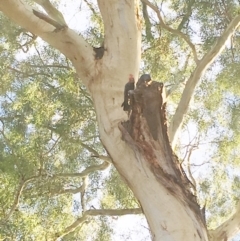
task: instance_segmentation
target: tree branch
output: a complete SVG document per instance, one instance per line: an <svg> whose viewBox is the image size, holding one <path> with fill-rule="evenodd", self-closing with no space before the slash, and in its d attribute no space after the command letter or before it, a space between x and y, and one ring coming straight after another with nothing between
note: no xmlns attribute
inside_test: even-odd
<svg viewBox="0 0 240 241"><path fill-rule="evenodd" d="M110 163L105 161L105 162L101 163L103 164L97 165L93 165L89 167L88 167L83 171L80 173L62 173L54 175L54 176L59 177L83 177L81 178L85 177L91 173L97 171L102 171L106 169L110 166Z"/></svg>
<svg viewBox="0 0 240 241"><path fill-rule="evenodd" d="M192 174L191 167L190 158L192 154L193 150L194 152L195 146L192 146L189 151L187 158L187 168L189 176L189 178L192 183L194 188L193 187L194 191L194 195L197 196L197 192L196 188L197 184L195 179Z"/></svg>
<svg viewBox="0 0 240 241"><path fill-rule="evenodd" d="M17 24L21 26L36 35L41 37L45 41L61 52L72 61L73 64L81 78L87 86L89 80L94 76L95 70L94 65L95 61L94 57L95 53L90 45L80 36L72 30L68 28L66 28L60 31L54 31L55 28L51 25L40 19L34 15L31 7L24 2L20 0L0 0L0 10L8 17ZM81 64L78 63L81 62Z"/></svg>
<svg viewBox="0 0 240 241"><path fill-rule="evenodd" d="M101 209L94 209L88 210L84 213L87 215L92 216L98 216L102 215L107 216L119 216L136 214L140 214L142 213L142 209L140 208L137 208L133 209Z"/></svg>
<svg viewBox="0 0 240 241"><path fill-rule="evenodd" d="M232 236L233 237L239 232L240 228L240 202L239 202L236 209L235 213L226 221L217 228L214 230L210 230L209 235L210 233L210 241L222 241L231 240Z"/></svg>
<svg viewBox="0 0 240 241"><path fill-rule="evenodd" d="M13 203L10 209L10 210L6 216L3 220L5 222L10 218L12 214L16 209L18 206L20 198L21 195L25 184L25 181L21 180L19 184L19 186L16 193Z"/></svg>
<svg viewBox="0 0 240 241"><path fill-rule="evenodd" d="M23 44L21 45L20 43L20 47L24 53L28 52L29 50L29 46L30 44L34 44L34 42L37 38L37 36L33 34L32 35L31 37L30 34L24 33L28 36L32 38L28 41L27 41Z"/></svg>
<svg viewBox="0 0 240 241"><path fill-rule="evenodd" d="M81 218L79 218L69 226L63 231L59 233L57 233L55 234L56 240L56 241L60 239L58 238L61 238L72 232L78 227L82 224L84 224L87 220L88 216L84 214Z"/></svg>
<svg viewBox="0 0 240 241"><path fill-rule="evenodd" d="M63 16L61 12L53 6L49 0L34 0L34 2L35 2L41 6L43 7L43 8L50 17L55 20L60 24L63 26L67 26L67 25Z"/></svg>
<svg viewBox="0 0 240 241"><path fill-rule="evenodd" d="M160 26L162 27L173 34L177 35L184 39L187 44L188 44L192 51L194 58L194 60L197 64L198 62L198 58L196 50L194 44L193 44L188 36L180 31L176 29L174 29L170 27L166 24L165 23L157 6L156 6L147 0L140 0L147 5L155 12L156 12L157 16L158 17Z"/></svg>
<svg viewBox="0 0 240 241"><path fill-rule="evenodd" d="M46 65L38 65L30 64L27 66L37 68L45 68L43 69L50 68L64 68L68 70L69 70L73 69L71 67L58 64Z"/></svg>
<svg viewBox="0 0 240 241"><path fill-rule="evenodd" d="M95 156L99 156L98 152L94 149L88 145L82 142L81 141L81 146L88 150L90 152Z"/></svg>
<svg viewBox="0 0 240 241"><path fill-rule="evenodd" d="M67 26L62 24L58 22L53 19L52 19L47 15L43 13L37 11L33 9L33 14L39 18L52 25L58 30L60 30Z"/></svg>
<svg viewBox="0 0 240 241"><path fill-rule="evenodd" d="M33 73L23 72L20 70L14 68L10 66L8 66L7 69L12 70L12 71L22 75L24 78L31 77L35 77L40 75L45 76L49 78L53 77L52 76L45 73L36 73L38 72Z"/></svg>
<svg viewBox="0 0 240 241"><path fill-rule="evenodd" d="M177 30L178 29L180 31L181 31L187 21L189 21L189 19L192 14L192 9L195 2L195 0L191 0L191 1L187 3L187 11L185 15L183 16L182 20L178 26Z"/></svg>
<svg viewBox="0 0 240 241"><path fill-rule="evenodd" d="M51 195L56 195L54 194L58 195L65 194L70 193L68 194L84 193L88 185L88 177L84 177L83 179L83 183L80 187L76 188L72 188L60 190L54 190L50 191Z"/></svg>
<svg viewBox="0 0 240 241"><path fill-rule="evenodd" d="M81 141L81 145L85 148L90 152L92 153L92 157L95 157L101 159L106 162L112 163L112 161L110 157L109 156L99 155L97 151L88 145L82 142Z"/></svg>
<svg viewBox="0 0 240 241"><path fill-rule="evenodd" d="M84 199L86 189L88 185L88 177L87 177L83 178L83 180L82 189L80 197L81 199L82 213L84 213L86 211L85 198Z"/></svg>
<svg viewBox="0 0 240 241"><path fill-rule="evenodd" d="M153 36L151 30L151 23L149 17L148 10L147 12L147 7L146 2L145 4L142 0L142 10L143 16L145 23L145 28L146 36L147 40L152 40L153 38Z"/></svg>
<svg viewBox="0 0 240 241"><path fill-rule="evenodd" d="M69 226L60 234L56 234L57 239L58 238L63 237L71 232L73 232L77 227L85 222L89 216L102 216L100 215L109 216L119 216L136 214L140 214L142 213L142 209L141 208L138 208L134 209L121 209L117 210L111 209L93 209L85 211L81 218L78 218L74 223Z"/></svg>
<svg viewBox="0 0 240 241"><path fill-rule="evenodd" d="M19 184L19 186L16 193L13 203L10 209L10 210L6 216L2 221L1 219L1 222L5 222L10 218L13 213L17 208L18 207L20 198L24 188L27 183L36 177L37 176L32 176L34 177L31 177L25 180L22 179Z"/></svg>
<svg viewBox="0 0 240 241"><path fill-rule="evenodd" d="M55 140L52 146L51 146L49 150L47 150L44 154L43 152L43 156L45 156L49 154L51 152L53 151L51 150L55 150L54 149L60 140L61 138L61 136L59 136L56 141Z"/></svg>
<svg viewBox="0 0 240 241"><path fill-rule="evenodd" d="M209 52L205 54L205 55L199 62L187 82L180 101L170 124L169 131L169 139L172 144L172 148L174 149L178 135L178 133L181 128L184 116L187 112L191 98L192 98L194 91L201 78L207 69L220 54L224 49L226 43L229 39L234 33L236 29L240 24L240 15L235 17L222 34L217 40L215 44Z"/></svg>

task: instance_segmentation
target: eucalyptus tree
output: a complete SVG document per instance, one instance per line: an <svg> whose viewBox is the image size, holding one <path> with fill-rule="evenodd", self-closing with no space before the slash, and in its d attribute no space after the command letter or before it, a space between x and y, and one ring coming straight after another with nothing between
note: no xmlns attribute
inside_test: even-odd
<svg viewBox="0 0 240 241"><path fill-rule="evenodd" d="M185 123L189 121L187 113L199 115L189 108L199 81L205 77L196 96L199 101L199 106L207 108L209 101L205 98L211 95L203 84L208 82L213 93L216 76L208 81L206 71L222 52L227 48L220 61L218 77L221 83L227 87L227 75L230 66L235 72L234 63L239 61L232 43L238 44L237 28L239 27L240 21L235 1L222 2L214 1L210 3L199 1L170 1L156 4L147 0L122 2L115 0L107 3L101 0L97 2L101 17L97 16L97 21L101 21L104 27L103 40L99 48L93 47L88 39L69 28L62 14L47 0L39 0L33 1L46 10L44 14L35 9L35 4L17 0L0 0L0 9L8 18L29 32L32 39L39 37L58 50L67 58L65 66L68 71L65 74L67 82L70 69L68 61L73 65L78 75L91 97L86 94L86 90L82 88L79 100L75 89L80 81L76 76L70 86L74 88L66 94L56 83L52 75L52 85L44 85L44 76L33 83L23 83L25 91L19 105L15 101L13 106L7 102L7 109L17 109L19 128L14 132L9 131L17 126L6 125L2 118L3 151L7 149L13 158L8 157L15 164L10 166L17 169L15 180L17 180L12 206L3 211L4 217L3 222L14 216L17 208L29 208L27 204L21 207L19 201L23 190L30 190L35 185L40 185L40 191L46 189L45 183L34 183L36 179L52 175L54 184L47 193L54 194L81 192L82 216L76 219L67 211L66 218L63 214L61 221L73 222L66 227L55 225L53 229L60 228L55 234L56 239L73 231L88 220L90 216L103 215L121 215L129 213L144 213L148 222L153 240L228 240L238 231L239 213L239 204L231 217L213 230L208 230L202 212L195 196L197 189L196 183L189 172L192 183L188 179L179 160L173 152ZM97 209L83 205L88 176L90 172L108 167L112 163L130 188L138 201L141 208L119 210ZM121 109L124 85L130 73L138 79L142 49L143 70L151 71L155 78L160 77L167 87L166 94L163 85L155 82L150 89L156 86L157 92L153 89L154 97L158 99L156 112L138 102L132 108L130 119ZM56 158L55 165L61 169L60 160L64 157L64 166L72 162L63 156L75 147L78 156L82 146L95 156L105 161L98 166L91 166L79 173L48 173L53 164L52 159ZM93 102L101 142L108 153L103 155L90 146L97 143L85 143L77 137L87 133L79 133L79 126L87 124L91 125L92 110L84 111L80 103ZM81 187L62 189L64 182L56 179L63 176L67 178L82 177ZM38 157L28 156L27 146L29 139L42 136L42 145L28 147L40 150L34 152ZM231 108L233 120L237 120L237 93L229 88L229 93L224 93L230 97L235 108ZM52 103L56 102L54 109L46 103L37 109L38 99L42 99L51 92ZM20 175L24 159L29 157L29 173L36 171L35 175ZM62 156L58 157L61 153L50 153L61 136L66 137L61 144ZM70 199L54 200L50 201L59 209L67 207ZM170 106L169 114L170 122L167 136L166 113L166 104L179 100L179 104ZM69 124L69 119L63 117L73 105L73 122ZM153 125L147 120L150 114L157 117L157 125ZM31 120L39 127L44 127L44 132L40 128L26 131L31 125ZM202 114L210 116L213 104ZM51 210L43 210L43 217L47 219ZM36 203L36 207L32 206L33 211L39 205L44 206L40 198ZM209 124L200 120L197 125L207 126L210 130ZM21 120L21 116L29 112L29 118ZM88 3L94 14L96 6ZM144 22L143 41L141 39L143 18ZM21 70L11 67L13 71L21 74ZM204 191L204 184L209 188L210 184L206 182L201 186ZM55 108L59 103L66 108ZM130 121L132 125L130 132L127 125ZM134 92L133 98L138 98L138 92ZM31 77L37 78L35 69ZM30 162L32 159L39 160L39 163ZM71 172L77 167L70 165ZM32 193L33 197L39 196L39 193ZM45 119L41 117L45 114L49 116ZM6 181L14 177L6 176ZM199 35L194 28L201 30ZM148 101L144 93L140 94ZM170 16L164 17L164 12ZM81 122L81 117L86 120ZM236 176L235 182L239 183ZM46 123L46 119L52 120ZM53 92L48 90L54 88ZM221 150L226 151L223 146Z"/></svg>

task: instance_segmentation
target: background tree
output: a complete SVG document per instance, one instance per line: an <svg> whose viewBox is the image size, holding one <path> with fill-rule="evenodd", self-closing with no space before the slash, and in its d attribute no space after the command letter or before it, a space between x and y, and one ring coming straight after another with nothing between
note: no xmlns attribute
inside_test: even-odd
<svg viewBox="0 0 240 241"><path fill-rule="evenodd" d="M65 240L85 239L90 235L97 240L111 240L111 226L109 216L145 213L153 240L227 240L238 231L239 212L231 214L238 198L239 139L238 122L239 97L238 84L238 29L240 18L237 14L238 6L235 1L170 1L153 3L146 0L125 2L112 1L106 5L105 1L92 2L84 1L81 6L90 8L92 25L84 32L79 35L69 28L64 18L55 5L46 0L30 2L11 0L0 1L1 19L1 132L1 196L1 238L8 240L22 239L31 240L53 240L61 237ZM149 72L154 78L164 83L167 89L167 110L169 121L169 137L173 147L179 155L179 161L172 153L167 138L153 140L143 119L140 123L142 129L140 134L149 140L144 143L127 133L121 123L128 118L121 108L124 85L131 72L138 79L140 62L142 67L141 72ZM207 229L202 218L199 206L191 193L198 194L198 201L202 206L206 203ZM178 162L183 165L194 187L189 189L179 173L182 169ZM113 165L133 192L134 196L120 180ZM195 149L208 152L201 161ZM45 10L45 14L34 11L39 5ZM51 47L42 42L39 37L49 43ZM146 153L146 143L151 151ZM173 167L169 167L169 163L175 163ZM18 25L9 22L9 18ZM19 56L21 51L27 54ZM160 147L165 150L159 153ZM204 169L199 169L204 163Z"/></svg>

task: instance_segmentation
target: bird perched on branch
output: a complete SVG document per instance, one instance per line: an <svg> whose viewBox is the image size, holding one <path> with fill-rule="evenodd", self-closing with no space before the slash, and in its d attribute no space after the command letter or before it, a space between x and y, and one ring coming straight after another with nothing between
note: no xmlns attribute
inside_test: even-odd
<svg viewBox="0 0 240 241"><path fill-rule="evenodd" d="M124 111L129 111L130 109L130 105L129 101L130 103L129 92L130 90L134 90L134 84L135 80L132 74L129 75L129 80L127 84L125 85L124 92L124 101L121 106L121 108L122 106Z"/></svg>
<svg viewBox="0 0 240 241"><path fill-rule="evenodd" d="M143 85L147 86L151 84L152 80L151 81L151 76L148 74L143 74L139 79L136 85L137 89L138 88Z"/></svg>

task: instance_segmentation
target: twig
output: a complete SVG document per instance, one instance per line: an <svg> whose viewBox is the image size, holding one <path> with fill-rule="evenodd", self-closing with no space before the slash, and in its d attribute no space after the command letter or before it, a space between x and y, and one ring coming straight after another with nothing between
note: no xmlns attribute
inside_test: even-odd
<svg viewBox="0 0 240 241"><path fill-rule="evenodd" d="M24 53L28 52L29 48L28 45L34 42L34 39L35 41L38 36L33 34L34 35L30 36L27 34L26 35L32 38L31 40L27 41L22 45L20 45L21 48ZM22 47L26 47L26 51L24 48Z"/></svg>
<svg viewBox="0 0 240 241"><path fill-rule="evenodd" d="M110 157L109 156L99 155L98 152L91 147L86 144L82 142L81 141L81 145L94 155L91 156L94 157L95 157L103 160L107 162L112 163L112 161Z"/></svg>
<svg viewBox="0 0 240 241"><path fill-rule="evenodd" d="M49 154L55 147L61 138L61 136L59 136L52 146L48 151L43 154L43 156L45 156Z"/></svg>
<svg viewBox="0 0 240 241"><path fill-rule="evenodd" d="M42 58L40 53L38 49L37 48L36 44L34 44L34 47L37 53L37 54L43 65L45 65L43 58Z"/></svg>
<svg viewBox="0 0 240 241"><path fill-rule="evenodd" d="M178 29L180 32L181 30L184 26L184 24L188 21L190 16L191 16L192 12L192 8L195 2L195 0L191 0L190 3L188 0L187 13L183 16L182 20L178 26L177 30Z"/></svg>

